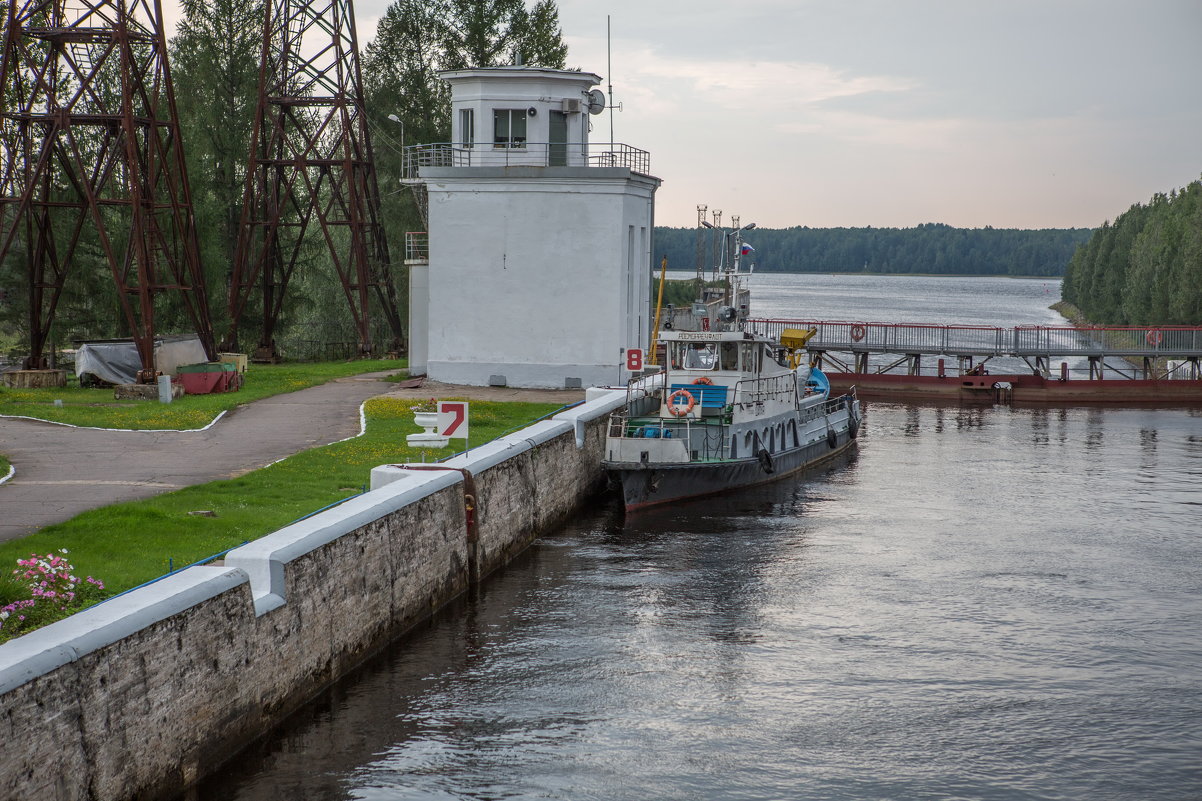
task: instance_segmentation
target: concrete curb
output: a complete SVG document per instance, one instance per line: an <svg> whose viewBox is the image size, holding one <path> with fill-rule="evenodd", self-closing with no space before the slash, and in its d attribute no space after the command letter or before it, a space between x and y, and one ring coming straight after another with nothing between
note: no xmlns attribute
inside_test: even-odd
<svg viewBox="0 0 1202 801"><path fill-rule="evenodd" d="M69 428L85 430L140 433L191 433L207 431L226 415L229 410L223 410L211 422L200 428L186 429L129 429L88 426L82 426L39 418L20 415L0 415L0 418L29 420Z"/></svg>

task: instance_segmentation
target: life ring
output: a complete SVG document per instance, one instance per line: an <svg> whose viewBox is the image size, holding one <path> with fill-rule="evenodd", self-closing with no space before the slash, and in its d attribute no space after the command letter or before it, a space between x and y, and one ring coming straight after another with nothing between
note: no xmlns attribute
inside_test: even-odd
<svg viewBox="0 0 1202 801"><path fill-rule="evenodd" d="M680 389L673 392L667 399L667 405L669 413L676 417L683 417L689 414L695 406L696 401L693 395L685 389ZM674 399L678 396L683 396L687 401L687 407L682 408L674 403Z"/></svg>
<svg viewBox="0 0 1202 801"><path fill-rule="evenodd" d="M708 377L703 376L694 380L692 383L698 385L712 385L713 381Z"/></svg>
<svg viewBox="0 0 1202 801"><path fill-rule="evenodd" d="M1159 346L1163 341L1163 332L1159 330L1148 330L1145 337L1148 344L1154 346Z"/></svg>
<svg viewBox="0 0 1202 801"><path fill-rule="evenodd" d="M857 342L863 339L866 333L866 329L863 325L858 324L851 326L850 333L852 339Z"/></svg>
<svg viewBox="0 0 1202 801"><path fill-rule="evenodd" d="M829 448L834 449L837 445L837 435L833 428L828 428L826 439Z"/></svg>
<svg viewBox="0 0 1202 801"><path fill-rule="evenodd" d="M760 466L765 472L770 474L774 472L774 467L771 455L767 449L761 449L757 452L757 456Z"/></svg>

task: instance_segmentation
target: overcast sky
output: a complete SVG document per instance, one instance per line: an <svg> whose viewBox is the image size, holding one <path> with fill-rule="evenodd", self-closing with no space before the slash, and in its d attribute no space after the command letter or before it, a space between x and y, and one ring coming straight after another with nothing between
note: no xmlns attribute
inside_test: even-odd
<svg viewBox="0 0 1202 801"><path fill-rule="evenodd" d="M559 0L561 25L570 48L568 64L606 77L606 16L611 16L614 96L624 108L614 116L615 140L650 151L652 171L664 181L657 200L657 223L692 227L699 202L764 226L909 226L932 221L967 227L1093 227L1157 193L1202 177L1202 0L736 0ZM367 43L389 0L355 0L361 43ZM609 121L595 116L594 141L608 140Z"/></svg>
<svg viewBox="0 0 1202 801"><path fill-rule="evenodd" d="M615 139L651 151L652 171L664 180L656 207L660 224L694 225L698 202L767 226L909 226L932 221L967 227L1091 227L1158 193L1202 177L1202 0L996 0L988 3L969 0L742 0L736 3L705 0L615 0L609 3L560 1L560 12L571 64L604 75L606 13L612 19L614 95L624 106L615 118ZM608 137L608 124L598 119L596 132Z"/></svg>

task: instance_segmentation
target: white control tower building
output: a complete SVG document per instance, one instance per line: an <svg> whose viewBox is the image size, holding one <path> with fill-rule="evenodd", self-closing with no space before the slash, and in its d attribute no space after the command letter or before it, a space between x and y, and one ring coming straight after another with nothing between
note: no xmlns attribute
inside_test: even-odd
<svg viewBox="0 0 1202 801"><path fill-rule="evenodd" d="M410 267L410 370L447 383L547 388L584 387L618 382L626 348L648 348L651 325L650 286L654 194L661 181L649 173L649 153L625 145L590 143L591 122L605 106L599 76L585 72L516 66L445 72L440 76L452 86L452 142L406 147L405 180L415 185L428 231L410 235L406 260Z"/></svg>

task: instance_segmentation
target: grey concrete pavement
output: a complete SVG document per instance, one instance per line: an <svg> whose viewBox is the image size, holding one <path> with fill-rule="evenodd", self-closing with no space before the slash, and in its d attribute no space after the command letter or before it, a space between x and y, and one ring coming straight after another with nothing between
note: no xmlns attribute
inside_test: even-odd
<svg viewBox="0 0 1202 801"><path fill-rule="evenodd" d="M366 399L384 393L408 398L463 397L498 400L535 400L566 403L583 398L583 391L551 392L459 387L435 384L416 389L398 389L396 385L378 380L382 373L342 378L317 387L264 399L232 410L209 430L192 432L111 431L75 428L24 419L0 418L0 449L17 468L14 478L0 486L0 541L14 539L92 508L146 497L190 485L240 475L306 449L334 442L360 433L359 407Z"/></svg>

